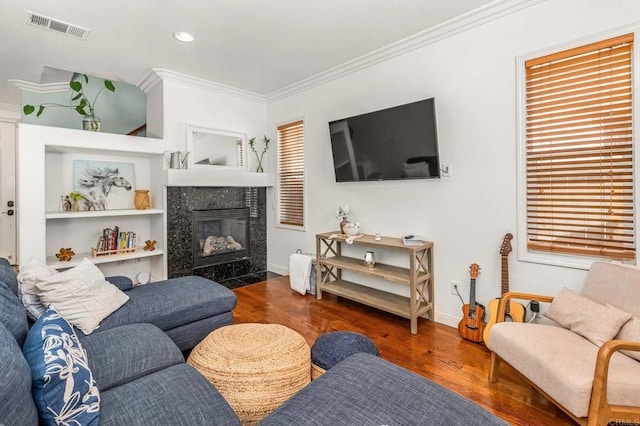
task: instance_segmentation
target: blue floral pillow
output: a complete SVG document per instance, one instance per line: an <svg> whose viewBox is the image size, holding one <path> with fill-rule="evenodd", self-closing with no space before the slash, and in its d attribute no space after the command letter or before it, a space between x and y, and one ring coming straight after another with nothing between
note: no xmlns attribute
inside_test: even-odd
<svg viewBox="0 0 640 426"><path fill-rule="evenodd" d="M23 347L23 353L31 369L32 379L32 393L43 425L69 424L78 425L98 425L100 401L99 392L88 365L86 353L81 346L71 325L53 309L49 308L36 322L30 330Z"/></svg>

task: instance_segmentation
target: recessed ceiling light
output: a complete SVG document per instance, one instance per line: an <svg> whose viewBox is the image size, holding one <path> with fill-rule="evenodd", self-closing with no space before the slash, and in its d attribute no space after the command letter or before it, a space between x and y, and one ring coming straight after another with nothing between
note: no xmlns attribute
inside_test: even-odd
<svg viewBox="0 0 640 426"><path fill-rule="evenodd" d="M193 35L187 32L179 31L173 33L174 38L182 42L192 42L194 39Z"/></svg>

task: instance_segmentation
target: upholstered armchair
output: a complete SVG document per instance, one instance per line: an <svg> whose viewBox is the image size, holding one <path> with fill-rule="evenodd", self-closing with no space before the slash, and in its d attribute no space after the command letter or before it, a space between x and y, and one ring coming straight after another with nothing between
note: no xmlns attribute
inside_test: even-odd
<svg viewBox="0 0 640 426"><path fill-rule="evenodd" d="M639 424L640 417L640 269L619 264L596 262L590 268L581 296L565 288L555 297L512 292L503 295L498 308L498 322L490 330L488 346L491 351L489 382L498 382L500 361L508 363L539 391L581 425L605 425L611 421ZM553 320L545 323L503 322L506 303L511 299L528 300L551 303L544 315Z"/></svg>

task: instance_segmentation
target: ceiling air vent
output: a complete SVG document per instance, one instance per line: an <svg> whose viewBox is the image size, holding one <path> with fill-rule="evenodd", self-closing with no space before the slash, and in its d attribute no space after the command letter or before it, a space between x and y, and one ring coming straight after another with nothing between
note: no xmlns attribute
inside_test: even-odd
<svg viewBox="0 0 640 426"><path fill-rule="evenodd" d="M34 26L70 36L76 38L84 40L88 37L90 30L82 27L71 24L42 15L27 11L27 23Z"/></svg>

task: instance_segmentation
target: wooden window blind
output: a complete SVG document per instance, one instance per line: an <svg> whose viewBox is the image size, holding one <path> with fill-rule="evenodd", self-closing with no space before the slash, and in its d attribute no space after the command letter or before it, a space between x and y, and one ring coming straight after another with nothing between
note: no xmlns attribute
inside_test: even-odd
<svg viewBox="0 0 640 426"><path fill-rule="evenodd" d="M304 227L304 125L302 120L277 127L279 144L279 224L284 225Z"/></svg>
<svg viewBox="0 0 640 426"><path fill-rule="evenodd" d="M525 62L526 82L526 141L527 245L529 250L620 259L635 259L632 109L632 64L633 33L618 37L534 59Z"/></svg>

